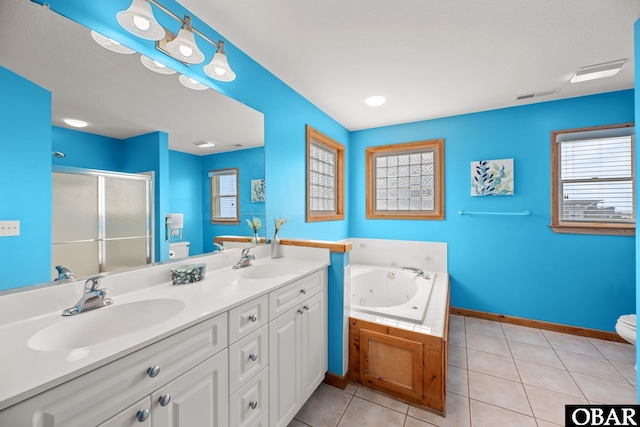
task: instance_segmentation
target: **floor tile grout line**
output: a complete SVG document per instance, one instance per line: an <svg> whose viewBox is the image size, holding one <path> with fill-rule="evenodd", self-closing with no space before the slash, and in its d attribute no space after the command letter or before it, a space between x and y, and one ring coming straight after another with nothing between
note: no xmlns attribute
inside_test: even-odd
<svg viewBox="0 0 640 427"><path fill-rule="evenodd" d="M344 410L341 415L336 424L336 427L339 425L347 411L352 402L355 397L355 393L354 393L349 400L348 404L346 405Z"/></svg>
<svg viewBox="0 0 640 427"><path fill-rule="evenodd" d="M504 410L520 415L526 416L535 420L536 418L533 411L531 411L531 415L528 415L521 412L516 411L512 409L507 408L490 403L486 402L476 399L471 399L470 397L470 403L472 400L476 402L494 407L500 409Z"/></svg>

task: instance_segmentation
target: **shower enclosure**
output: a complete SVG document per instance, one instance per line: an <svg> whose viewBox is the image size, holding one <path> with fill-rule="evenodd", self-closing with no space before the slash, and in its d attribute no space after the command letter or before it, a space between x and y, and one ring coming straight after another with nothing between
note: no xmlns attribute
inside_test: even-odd
<svg viewBox="0 0 640 427"><path fill-rule="evenodd" d="M55 265L63 265L72 271L77 277L138 266L150 263L153 258L152 201L152 176L144 174L129 174L83 169L54 167L53 172L52 197L52 280L57 277Z"/></svg>

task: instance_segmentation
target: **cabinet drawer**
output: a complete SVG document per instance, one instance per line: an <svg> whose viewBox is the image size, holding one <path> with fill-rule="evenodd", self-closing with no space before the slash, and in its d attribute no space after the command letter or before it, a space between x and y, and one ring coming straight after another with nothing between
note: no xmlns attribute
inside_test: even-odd
<svg viewBox="0 0 640 427"><path fill-rule="evenodd" d="M268 323L268 295L264 296L257 298L232 309L229 312L229 343L232 344Z"/></svg>
<svg viewBox="0 0 640 427"><path fill-rule="evenodd" d="M261 373L244 386L237 392L231 396L229 404L230 410L229 421L230 419L230 426L239 427L249 427L254 425L261 417L267 413L269 405L268 398L268 368L265 368Z"/></svg>
<svg viewBox="0 0 640 427"><path fill-rule="evenodd" d="M229 347L229 377L230 393L234 393L254 376L268 366L268 329L266 325L255 332Z"/></svg>
<svg viewBox="0 0 640 427"><path fill-rule="evenodd" d="M314 295L323 289L323 282L321 272L317 272L274 291L269 294L269 319L272 320L294 307L304 300Z"/></svg>
<svg viewBox="0 0 640 427"><path fill-rule="evenodd" d="M150 410L150 397L148 396L124 410L97 427L148 427L151 425ZM146 418L142 411L146 410L147 412Z"/></svg>
<svg viewBox="0 0 640 427"><path fill-rule="evenodd" d="M224 313L173 335L78 377L0 412L0 426L20 427L25 426L51 427L61 425L72 427L83 427L99 424L143 397L147 395L225 348L227 344L227 317ZM159 372L154 378L148 374L148 369L155 366L159 367Z"/></svg>

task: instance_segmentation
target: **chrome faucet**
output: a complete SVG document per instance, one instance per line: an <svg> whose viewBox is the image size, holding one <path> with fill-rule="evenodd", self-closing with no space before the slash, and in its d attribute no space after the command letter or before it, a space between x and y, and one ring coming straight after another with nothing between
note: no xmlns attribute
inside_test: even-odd
<svg viewBox="0 0 640 427"><path fill-rule="evenodd" d="M58 272L58 277L53 281L70 280L74 280L75 278L73 272L65 267L61 265L59 265L55 267Z"/></svg>
<svg viewBox="0 0 640 427"><path fill-rule="evenodd" d="M215 242L213 244L217 251L223 252L225 250L223 245L219 244Z"/></svg>
<svg viewBox="0 0 640 427"><path fill-rule="evenodd" d="M415 272L418 276L428 280L430 277L421 270L421 269L413 267L403 266L402 268L403 270L407 270Z"/></svg>
<svg viewBox="0 0 640 427"><path fill-rule="evenodd" d="M111 298L106 298L108 292L105 288L99 289L100 279L104 276L97 276L88 279L84 285L85 293L77 303L73 307L63 310L62 315L65 316L69 316L105 306L111 305L113 302Z"/></svg>
<svg viewBox="0 0 640 427"><path fill-rule="evenodd" d="M244 268L250 266L251 266L251 260L255 260L255 256L250 254L249 253L249 252L251 248L244 248L241 253L241 256L237 263L232 266L233 269L237 269Z"/></svg>

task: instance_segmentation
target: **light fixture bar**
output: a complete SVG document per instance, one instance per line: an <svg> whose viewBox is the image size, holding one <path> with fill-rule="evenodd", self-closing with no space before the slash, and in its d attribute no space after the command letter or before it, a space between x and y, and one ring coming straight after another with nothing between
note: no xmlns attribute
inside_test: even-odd
<svg viewBox="0 0 640 427"><path fill-rule="evenodd" d="M165 7L156 0L147 0L151 3L169 15L182 24L184 19L182 18ZM200 36L208 42L215 46L217 48L219 47L217 42L212 41L211 39L196 28L191 26L192 31Z"/></svg>

